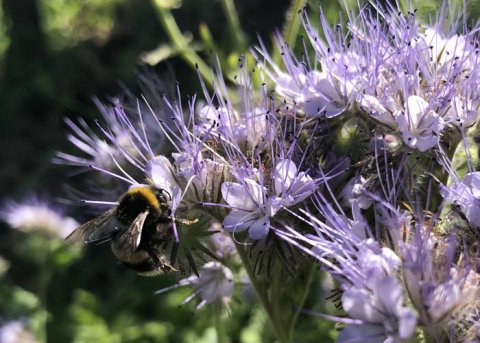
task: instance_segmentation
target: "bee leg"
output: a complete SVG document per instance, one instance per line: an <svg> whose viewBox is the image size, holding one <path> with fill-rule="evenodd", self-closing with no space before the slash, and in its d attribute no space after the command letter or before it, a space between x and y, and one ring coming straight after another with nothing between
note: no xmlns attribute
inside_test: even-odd
<svg viewBox="0 0 480 343"><path fill-rule="evenodd" d="M172 217L171 218L172 220L179 223L187 225L192 225L198 222L200 220L196 219L192 220L183 219Z"/></svg>
<svg viewBox="0 0 480 343"><path fill-rule="evenodd" d="M163 260L159 255L150 249L146 251L149 253L149 254L159 272L176 272L177 270L172 266L168 263Z"/></svg>

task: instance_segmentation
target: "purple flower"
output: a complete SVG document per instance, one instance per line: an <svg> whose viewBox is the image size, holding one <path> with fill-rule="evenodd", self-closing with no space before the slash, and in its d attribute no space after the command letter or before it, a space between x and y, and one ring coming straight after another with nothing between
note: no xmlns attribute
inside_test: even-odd
<svg viewBox="0 0 480 343"><path fill-rule="evenodd" d="M340 198L342 201L342 205L346 207L350 207L353 202L356 202L359 207L363 209L366 209L370 207L372 203L372 199L365 195L366 189L368 182L363 176L359 178L354 178L350 179L342 190L340 194Z"/></svg>
<svg viewBox="0 0 480 343"><path fill-rule="evenodd" d="M317 116L321 115L330 118L338 115L345 111L346 107L346 103L342 96L327 77L326 74L316 71L302 72L298 73L294 76L282 73L275 77L276 89L279 95L289 99L297 105L302 106L304 111L310 115Z"/></svg>
<svg viewBox="0 0 480 343"><path fill-rule="evenodd" d="M199 304L196 307L197 310L209 304L215 304L223 307L227 306L230 299L233 293L234 285L233 275L230 269L217 262L208 262L199 269L199 276L191 276L183 279L174 285L157 291L156 294L160 294L173 289L184 286L188 286L192 287L194 291L193 294L186 298L182 304L186 304L196 298L200 300Z"/></svg>
<svg viewBox="0 0 480 343"><path fill-rule="evenodd" d="M248 229L249 237L253 239L260 239L266 236L269 230L271 211L272 209L267 199L267 192L266 188L260 185L256 181L249 179L244 179L243 184L232 182L227 182L222 184L222 194L225 201L233 210L224 218L223 225L224 229L230 232L240 232Z"/></svg>
<svg viewBox="0 0 480 343"><path fill-rule="evenodd" d="M25 320L14 320L3 323L0 329L0 342L5 343L20 343L18 342L27 343L35 343L39 342L34 336L32 332L28 330Z"/></svg>
<svg viewBox="0 0 480 343"><path fill-rule="evenodd" d="M396 114L398 126L403 135L404 142L411 147L423 152L435 146L439 140L439 134L442 130L444 126L443 119L436 113L429 108L429 104L423 99L417 96L409 96L405 105L406 111L402 112Z"/></svg>
<svg viewBox="0 0 480 343"><path fill-rule="evenodd" d="M344 310L348 313L351 318L361 321L363 324L352 324L343 329L337 338L337 342L398 342L410 338L415 332L417 321L417 317L414 311L404 306L404 300L402 287L396 279L387 276L379 279L375 279L370 283L369 288L359 288L355 286L346 288L342 296L342 303Z"/></svg>
<svg viewBox="0 0 480 343"><path fill-rule="evenodd" d="M225 217L223 224L224 228L230 232L240 232L248 229L249 237L256 240L262 239L268 234L271 218L277 214L283 207L288 208L293 206L307 198L315 191L316 187L315 183L312 178L303 172L299 172L295 163L291 160L286 159L278 161L271 176L273 185L271 190L251 179L245 178L242 183L232 182L226 182L222 184L222 194L225 201L233 210Z"/></svg>
<svg viewBox="0 0 480 343"><path fill-rule="evenodd" d="M251 149L254 147L258 148L260 147L265 148L269 145L267 138L273 136L267 120L267 109L253 108L252 111L238 113L232 109L225 107L204 106L199 112L199 128L204 135L211 136L219 136L222 141L227 144L235 144L244 149Z"/></svg>
<svg viewBox="0 0 480 343"><path fill-rule="evenodd" d="M0 217L13 228L27 233L36 231L48 233L61 238L65 238L70 232L79 225L73 218L63 215L58 209L54 209L50 204L45 201L40 200L34 196L22 203L18 203L11 201L5 204L0 213Z"/></svg>
<svg viewBox="0 0 480 343"><path fill-rule="evenodd" d="M405 285L413 304L419 312L421 322L433 336L440 337L448 331L448 323L457 315L469 309L478 297L480 276L470 264L467 251L463 260L454 255L458 244L453 234L445 238L436 236L425 227L425 223L419 223L417 227L417 232L411 241L401 243L400 247L402 256L404 273Z"/></svg>
<svg viewBox="0 0 480 343"><path fill-rule="evenodd" d="M441 193L444 198L451 203L459 206L471 226L476 228L480 228L480 172L471 172L466 175L462 181L457 180L450 186L442 186Z"/></svg>

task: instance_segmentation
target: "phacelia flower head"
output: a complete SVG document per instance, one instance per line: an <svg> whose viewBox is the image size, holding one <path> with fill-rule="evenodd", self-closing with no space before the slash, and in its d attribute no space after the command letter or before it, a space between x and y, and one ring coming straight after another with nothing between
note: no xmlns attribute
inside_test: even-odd
<svg viewBox="0 0 480 343"><path fill-rule="evenodd" d="M0 213L2 219L13 228L27 233L36 231L43 232L62 238L66 237L79 224L72 218L64 215L45 201L40 200L38 197L32 197L22 203L11 201L6 203Z"/></svg>
<svg viewBox="0 0 480 343"><path fill-rule="evenodd" d="M115 99L115 103L110 106L104 105L97 99L95 101L101 113L106 127L102 127L99 122L97 130L93 129L82 118L75 122L70 119L66 118L65 122L72 132L68 134L68 139L83 155L74 155L58 151L57 156L54 160L55 163L87 168L92 165L107 170L113 170L117 164L124 166L139 155L136 146L137 142L136 137L132 136L130 131L123 126L123 122L118 120L118 117L127 116L122 106Z"/></svg>
<svg viewBox="0 0 480 343"><path fill-rule="evenodd" d="M419 225L419 227L411 241L401 243L401 253L404 261L403 265L405 280L405 285L413 304L418 311L420 320L432 336L440 337L449 334L449 330L456 325L456 317L463 313L471 311L471 305L476 302L480 291L478 285L480 277L469 260L468 251L460 260L455 255L457 243L453 234L446 237L439 237L435 235L426 227L421 228L424 223Z"/></svg>
<svg viewBox="0 0 480 343"><path fill-rule="evenodd" d="M474 130L480 104L480 70L478 60L478 24L471 29L461 17L449 16L451 24L441 19L427 25L419 24L414 10L405 15L392 2L367 4L356 16L349 12L347 25L330 26L323 12L320 16L321 35L304 12L300 13L309 42L314 54L305 51L299 59L278 34L274 39L284 62L278 66L263 43L252 52L258 66L259 78L252 77L245 58L240 57L235 96L218 66L211 90L201 80L204 100L199 107L196 94L183 103L178 88L175 99L162 95L165 109L161 114L149 109L148 115L172 150L160 151L148 132L144 113L140 112L138 118L126 113L119 105L114 108L112 128L102 131L116 151L108 153L114 163L107 167L93 160L92 168L121 181L126 189L146 183L168 194L168 219L173 222L167 238L161 242L163 256L178 251L185 255L198 276L187 277L171 288L190 285L195 291L185 302L199 298L199 308L207 304L226 304L233 291L232 272L219 262L231 252L214 240L219 224L236 244L238 254L252 279L265 270L257 282L265 287L265 301L273 301L267 282L287 279L289 285L304 279L304 269L316 263L336 280L339 289L338 306L344 310L345 317L329 317L345 325L338 337L338 342L398 342L415 339L419 329L433 340L474 338L479 325L473 323L464 336L456 333L459 323L474 322L479 308L478 244L480 181L474 159ZM93 157L95 137L83 127L73 126L77 138L73 143ZM194 252L201 251L217 262L197 258ZM437 18L444 18L448 7L445 2ZM457 152L463 147L467 158L463 161ZM460 164L466 165L469 171L459 173ZM282 286L272 290L281 294ZM119 152L128 167L120 162ZM127 136L128 146L121 142Z"/></svg>
<svg viewBox="0 0 480 343"><path fill-rule="evenodd" d="M184 286L188 286L192 287L194 291L193 294L186 298L182 304L186 304L196 298L200 300L196 308L197 310L208 304L214 304L223 307L227 306L230 299L233 293L234 287L234 283L233 274L230 269L217 262L209 262L201 267L199 271L199 276L192 276L181 280L173 286L162 289L157 291L156 294L163 293L172 289Z"/></svg>
<svg viewBox="0 0 480 343"><path fill-rule="evenodd" d="M343 307L350 317L356 319L358 323L352 324L343 329L337 338L337 342L398 342L412 337L416 329L417 317L415 312L405 306L402 287L398 281L392 277L386 277L379 279L374 279L371 283L369 288L358 288L354 286L346 288L342 296L342 303Z"/></svg>

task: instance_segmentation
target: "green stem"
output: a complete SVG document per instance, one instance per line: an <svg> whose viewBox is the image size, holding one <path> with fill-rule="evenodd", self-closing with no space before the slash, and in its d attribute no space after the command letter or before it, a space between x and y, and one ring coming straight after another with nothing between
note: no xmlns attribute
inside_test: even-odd
<svg viewBox="0 0 480 343"><path fill-rule="evenodd" d="M230 38L234 43L235 47L235 51L239 51L239 52L243 53L246 48L246 40L245 35L240 25L237 12L236 11L233 0L222 0L221 2L225 13L227 18L227 22L229 26L229 34Z"/></svg>
<svg viewBox="0 0 480 343"><path fill-rule="evenodd" d="M51 276L51 271L49 267L50 264L48 263L49 251L46 251L40 262L41 267L42 266L38 282L38 296L40 301L41 315L41 321L40 325L38 329L38 336L39 342L47 342L47 332L48 310L48 301L47 303L48 295L48 289Z"/></svg>
<svg viewBox="0 0 480 343"><path fill-rule="evenodd" d="M229 343L229 339L226 332L226 327L221 309L220 310L216 311L215 320L215 324L217 336L217 343Z"/></svg>
<svg viewBox="0 0 480 343"><path fill-rule="evenodd" d="M272 325L272 328L277 338L280 343L286 343L290 342L289 334L285 330L286 328L280 317L281 313L279 312L275 312L269 299L267 291L266 293L267 285L261 283L255 276L251 266L250 261L244 247L240 245L237 245L237 249L238 253L247 272L251 283L254 288L257 295L261 303L267 314Z"/></svg>
<svg viewBox="0 0 480 343"><path fill-rule="evenodd" d="M300 296L300 300L297 307L301 308L304 304L308 295L313 278L314 272L316 265L315 263L312 263L309 270L308 269L307 275L305 281L305 286L301 295ZM294 313L290 322L289 332L293 332L293 330L297 320L300 313L300 309L296 309Z"/></svg>
<svg viewBox="0 0 480 343"><path fill-rule="evenodd" d="M293 0L289 9L288 14L290 17L286 24L282 33L288 45L293 49L295 46L300 25L300 17L299 13L305 6L308 0Z"/></svg>
<svg viewBox="0 0 480 343"><path fill-rule="evenodd" d="M435 343L440 341L438 340L432 336L426 331L428 330L423 330L423 339L424 343Z"/></svg>
<svg viewBox="0 0 480 343"><path fill-rule="evenodd" d="M159 7L158 6L157 8L161 23L170 39L171 43L179 52L181 57L193 68L197 68L205 82L210 87L213 85L214 79L210 68L196 52L191 47L191 46L180 30L170 10Z"/></svg>
<svg viewBox="0 0 480 343"><path fill-rule="evenodd" d="M271 319L277 323L275 325L282 327L282 330L287 330L284 335L289 339L286 341L291 341L291 332L290 328L293 327L284 319L285 315L284 308L282 308L282 304L284 300L282 294L282 285L284 280L282 276L282 269L281 265L278 261L274 264L270 289L270 298L272 313L277 314Z"/></svg>

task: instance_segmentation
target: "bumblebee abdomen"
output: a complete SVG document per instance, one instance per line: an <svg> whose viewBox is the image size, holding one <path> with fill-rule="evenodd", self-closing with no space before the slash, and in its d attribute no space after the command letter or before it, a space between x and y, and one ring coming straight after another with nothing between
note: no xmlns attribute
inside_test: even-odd
<svg viewBox="0 0 480 343"><path fill-rule="evenodd" d="M129 261L131 262L123 261L122 262L123 264L130 269L131 269L144 276L154 276L160 274L160 270L156 265L152 258L149 257L141 261L135 262Z"/></svg>

